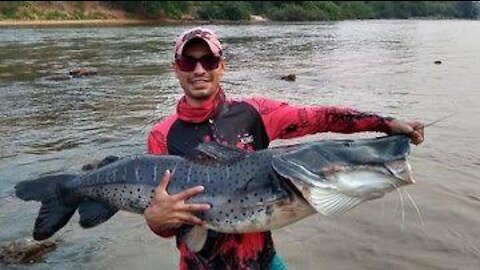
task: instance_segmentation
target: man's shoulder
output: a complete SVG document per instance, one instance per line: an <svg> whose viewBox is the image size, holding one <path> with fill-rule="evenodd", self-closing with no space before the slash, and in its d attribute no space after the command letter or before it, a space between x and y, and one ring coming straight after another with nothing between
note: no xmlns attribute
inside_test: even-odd
<svg viewBox="0 0 480 270"><path fill-rule="evenodd" d="M178 115L175 113L164 118L158 122L154 124L154 125L151 130L151 133L161 133L166 134L170 128L173 123L178 119Z"/></svg>
<svg viewBox="0 0 480 270"><path fill-rule="evenodd" d="M267 114L283 106L287 106L288 104L287 102L265 97L250 97L242 100L244 102L253 106L256 110L262 114Z"/></svg>

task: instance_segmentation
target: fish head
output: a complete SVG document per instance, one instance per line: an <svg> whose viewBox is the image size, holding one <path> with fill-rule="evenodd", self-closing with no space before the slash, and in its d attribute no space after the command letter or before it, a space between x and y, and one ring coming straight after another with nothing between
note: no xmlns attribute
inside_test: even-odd
<svg viewBox="0 0 480 270"><path fill-rule="evenodd" d="M329 141L323 142L313 142L286 154L278 155L273 158L273 166L277 173L290 180L308 202L319 212L326 214L346 211L366 201L381 198L386 194L403 186L414 183L411 167L407 159L410 150L408 137L399 136L388 136L386 137L369 139Z"/></svg>
<svg viewBox="0 0 480 270"><path fill-rule="evenodd" d="M412 173L411 167L409 163L406 159L401 159L378 164L370 164L350 166L336 166L332 168L324 169L322 174L324 181L319 185L315 185L318 187L327 186L347 196L360 199L363 201L381 198L388 193L397 190L401 187L415 183Z"/></svg>

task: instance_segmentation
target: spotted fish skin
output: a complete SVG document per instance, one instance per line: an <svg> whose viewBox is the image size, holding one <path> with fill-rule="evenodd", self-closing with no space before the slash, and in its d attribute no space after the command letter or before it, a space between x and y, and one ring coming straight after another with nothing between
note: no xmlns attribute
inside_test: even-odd
<svg viewBox="0 0 480 270"><path fill-rule="evenodd" d="M21 182L16 187L17 196L25 200L41 201L43 205L35 226L34 239L41 240L48 238L67 223L77 207L80 215L80 224L84 227L92 227L104 222L120 210L142 214L153 196L154 192L166 170L170 170L173 174L166 192L173 194L201 184L206 188L203 193L190 199L189 202L203 202L211 205L211 210L197 214L208 223L208 227L223 232L243 232L269 229L268 222L276 204L286 204L294 199L292 191L273 169L271 163L272 155L279 150L257 152L227 161L204 161L190 160L175 156L144 155L124 158L106 166L79 176L60 175ZM52 218L51 212L56 212L66 215L59 220ZM47 201L53 196L62 199L55 202ZM52 184L57 187L44 190L43 186ZM43 193L34 192L43 189Z"/></svg>
<svg viewBox="0 0 480 270"><path fill-rule="evenodd" d="M171 170L176 167L178 163L186 161L182 158L173 156L142 155L144 156L127 157L96 170L87 173L76 178L76 179L65 184L65 188L72 191L71 196L85 200L89 200L104 203L115 209L127 211L142 214L153 196L154 192L166 170Z"/></svg>
<svg viewBox="0 0 480 270"><path fill-rule="evenodd" d="M16 187L16 196L24 200L41 201L42 205L35 224L34 239L41 240L49 238L66 224L77 209L80 216L80 226L87 228L99 225L109 219L119 210L142 214L153 196L154 192L166 170L172 171L172 178L167 188L168 194L174 194L198 185L205 186L204 192L188 200L193 203L207 203L211 205L211 210L198 213L199 217L207 222L207 228L226 233L241 233L271 230L285 226L318 212L325 214L347 210L366 200L378 198L398 187L410 183L410 168L405 158L409 153L409 142L404 136L390 136L380 138L351 141L322 141L267 149L249 153L214 144L206 144L199 148L200 158L192 159L168 155L144 155L123 158L101 168L79 175L56 175L20 182Z"/></svg>
<svg viewBox="0 0 480 270"><path fill-rule="evenodd" d="M212 208L208 211L197 213L199 217L207 222L210 228L223 232L246 232L270 229L277 226L269 226L270 218L274 219L272 215L277 205L285 205L302 200L274 170L271 165L272 155L285 150L278 150L255 152L229 161L197 161L171 156L147 155L122 159L111 165L84 175L77 178L68 185L68 190L73 190L72 196L86 200L103 202L112 208L142 214L154 194L155 189L166 170L173 171L172 178L167 189L168 194L175 194L192 187L201 185L206 189L199 195L190 199L190 203L208 203ZM309 205L305 203L304 208L312 209Z"/></svg>

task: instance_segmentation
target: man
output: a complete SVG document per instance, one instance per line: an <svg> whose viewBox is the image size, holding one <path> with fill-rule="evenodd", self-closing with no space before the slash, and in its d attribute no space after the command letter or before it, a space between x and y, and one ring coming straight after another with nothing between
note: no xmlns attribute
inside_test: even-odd
<svg viewBox="0 0 480 270"><path fill-rule="evenodd" d="M349 108L331 107L296 107L285 103L267 99L249 99L238 101L226 99L220 82L225 70L225 61L222 56L222 47L216 34L210 30L202 28L193 28L181 34L176 41L174 66L176 75L185 94L178 103L176 113L154 126L148 137L148 152L154 154L169 154L185 156L193 155L193 150L199 143L213 140L251 151L267 148L270 141L279 138L293 138L315 133L328 131L346 133L366 131L377 131L387 133L402 133L409 134L413 143L418 144L423 141L423 125L419 122L405 122L372 114L363 113ZM192 225L202 225L203 221L194 215L199 211L208 211L209 204L188 204L184 202L189 198L203 192L203 186L194 187L177 194L167 194L167 188L171 174L167 172L161 181L149 206L145 213L146 220L153 232L163 237L176 236L178 248L180 252L180 269L286 269L285 265L276 254L270 232L242 234L225 234L209 231L206 245L197 253L189 250L182 238Z"/></svg>

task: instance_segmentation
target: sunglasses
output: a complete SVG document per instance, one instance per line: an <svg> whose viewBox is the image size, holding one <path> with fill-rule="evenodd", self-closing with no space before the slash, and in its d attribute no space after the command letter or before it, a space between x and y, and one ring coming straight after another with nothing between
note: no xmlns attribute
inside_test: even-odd
<svg viewBox="0 0 480 270"><path fill-rule="evenodd" d="M220 60L220 57L217 57L213 55L207 55L198 59L188 56L182 56L178 58L175 60L180 70L186 72L190 72L196 69L197 62L201 62L200 63L205 70L209 71L218 68Z"/></svg>

